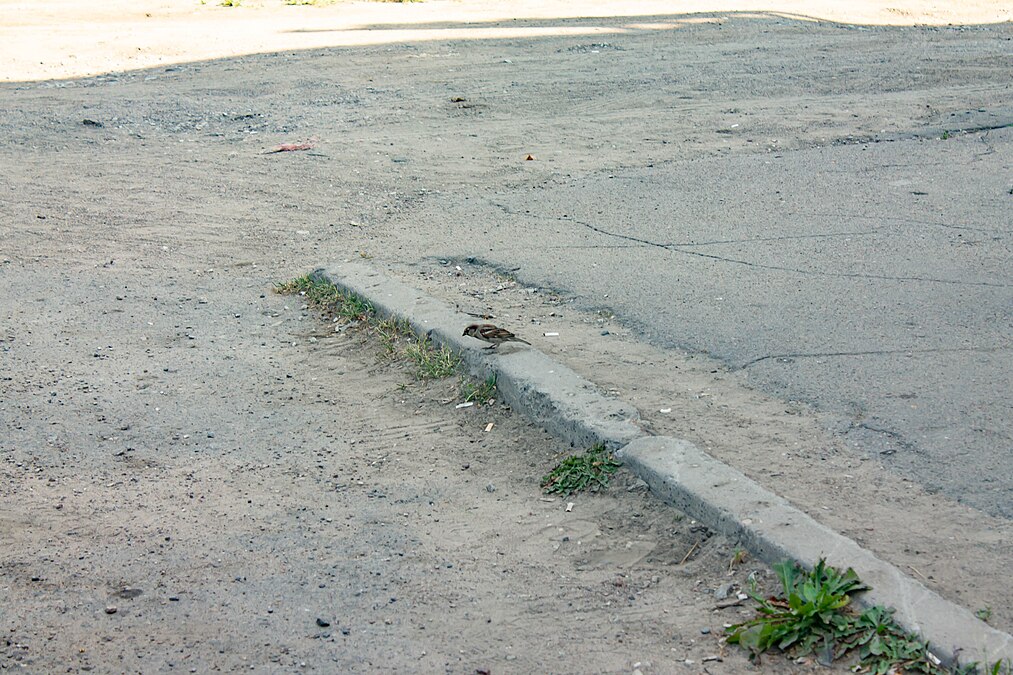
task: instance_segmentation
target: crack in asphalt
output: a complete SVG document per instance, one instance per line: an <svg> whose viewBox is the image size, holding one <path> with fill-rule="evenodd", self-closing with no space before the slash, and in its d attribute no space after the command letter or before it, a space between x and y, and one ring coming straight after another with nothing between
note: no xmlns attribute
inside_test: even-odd
<svg viewBox="0 0 1013 675"><path fill-rule="evenodd" d="M637 242L669 251L731 264L736 264L753 268L785 272L803 275L827 277L866 279L909 282L910 281L932 283L1001 288L1009 288L1010 284L983 281L977 282L914 276L898 276L850 272L830 272L814 270L807 270L785 266L752 262L729 257L689 250L684 248L695 244L663 244L626 235L614 233L584 222L566 218L567 221L587 228L604 235Z"/></svg>
<svg viewBox="0 0 1013 675"><path fill-rule="evenodd" d="M790 267L757 263L693 251L689 251L675 247L666 247L668 250L729 263L756 268L793 273L803 275L842 278L850 278L907 282L909 281L944 284L1002 288L1009 288L1009 284L986 282L974 282L926 277L881 275L877 274L836 272L828 272L813 270L806 270Z"/></svg>
<svg viewBox="0 0 1013 675"><path fill-rule="evenodd" d="M961 128L950 130L946 130L954 133L970 134L974 133L995 131L1013 127L1013 122L1005 122L997 124L976 126L975 127Z"/></svg>
<svg viewBox="0 0 1013 675"><path fill-rule="evenodd" d="M839 212L835 213L822 213L818 212L810 213L789 212L790 215L823 217L832 218L846 218L870 220L875 220L894 221L917 225L924 225L948 229L965 230L996 234L1011 234L1013 231L958 225L933 221L915 219L898 216L869 216L865 215Z"/></svg>
<svg viewBox="0 0 1013 675"><path fill-rule="evenodd" d="M1013 350L1013 346L1001 346L999 347L975 347L953 348L909 349L881 350L874 350L843 352L806 353L788 353L767 355L753 359L731 369L733 371L745 369L756 364L767 360L776 359L825 358L855 356L872 356L906 354L957 353L995 353Z"/></svg>
<svg viewBox="0 0 1013 675"><path fill-rule="evenodd" d="M568 217L556 218L580 226L605 236L635 242L646 246L658 248L671 252L754 268L792 273L802 275L841 278L849 278L907 282L919 282L997 288L1010 288L1011 284L983 281L967 281L914 276L899 276L850 272L831 272L801 269L792 267L759 263L685 249L686 247L705 245L697 244L661 243L629 235L612 232L587 222ZM514 211L507 206L496 202L489 203L509 215L526 217L541 220L548 220L544 216ZM747 239L742 242L762 241L762 239ZM811 237L811 235L803 235L800 237Z"/></svg>
<svg viewBox="0 0 1013 675"><path fill-rule="evenodd" d="M796 235L789 235L765 237L718 240L672 244L669 246L683 246L687 247L742 243L766 242L805 239L813 239L834 238L850 236L862 236L881 233L880 227L870 230L818 234Z"/></svg>
<svg viewBox="0 0 1013 675"><path fill-rule="evenodd" d="M621 244L605 245L590 244L584 245L574 244L570 245L548 245L526 246L511 246L503 247L499 250L529 250L533 249L542 250L555 250L594 249L601 250L616 249L628 249L643 248L643 246L635 245L625 245Z"/></svg>

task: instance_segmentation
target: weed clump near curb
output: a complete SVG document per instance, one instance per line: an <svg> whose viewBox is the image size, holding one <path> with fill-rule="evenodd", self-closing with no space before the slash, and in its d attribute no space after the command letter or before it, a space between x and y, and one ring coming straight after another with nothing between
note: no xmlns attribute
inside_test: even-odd
<svg viewBox="0 0 1013 675"><path fill-rule="evenodd" d="M754 588L749 594L758 604L756 618L726 628L727 642L748 649L756 662L764 652L776 650L799 656L814 654L820 664L827 666L845 656L856 657L855 671L875 675L898 673L922 673L928 675L970 675L978 672L977 664L947 668L930 650L927 642L903 629L893 618L894 610L877 605L858 613L850 607L852 594L868 589L851 567L842 572L820 560L811 571L806 571L793 561L786 561L772 566L782 586L784 597L761 597ZM991 675L1008 673L1000 661L986 670Z"/></svg>
<svg viewBox="0 0 1013 675"><path fill-rule="evenodd" d="M347 322L360 321L367 321L375 318L375 311L372 305L366 300L356 295L343 292L334 285L318 277L311 275L307 275L284 283L275 284L275 291L280 294L298 294L304 296L310 304L322 310L330 312Z"/></svg>
<svg viewBox="0 0 1013 675"><path fill-rule="evenodd" d="M586 490L596 491L607 488L610 476L622 465L614 460L610 452L601 444L597 444L583 454L572 456L564 460L547 475L543 477L541 484L546 493L567 495Z"/></svg>
<svg viewBox="0 0 1013 675"><path fill-rule="evenodd" d="M436 347L428 337L420 337L415 334L406 320L393 317L381 319L371 303L358 295L344 292L332 283L316 275L307 275L275 286L275 291L281 294L298 294L306 298L309 304L333 316L346 324L361 323L377 338L385 356L392 359L403 359L412 364L414 377L420 380L446 378L458 373L461 359L454 351L444 346Z"/></svg>
<svg viewBox="0 0 1013 675"><path fill-rule="evenodd" d="M408 342L404 349L403 353L414 365L416 379L443 379L457 374L461 359L456 353L444 346L436 348L428 338L418 338Z"/></svg>
<svg viewBox="0 0 1013 675"><path fill-rule="evenodd" d="M462 378L460 389L461 395L465 402L473 402L482 405L489 405L495 402L497 393L496 385L497 381L497 377L494 373L483 382Z"/></svg>

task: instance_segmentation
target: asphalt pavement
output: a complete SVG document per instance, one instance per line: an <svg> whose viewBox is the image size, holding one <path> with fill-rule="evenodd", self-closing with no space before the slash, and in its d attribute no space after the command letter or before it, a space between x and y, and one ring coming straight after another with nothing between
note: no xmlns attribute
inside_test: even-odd
<svg viewBox="0 0 1013 675"><path fill-rule="evenodd" d="M571 177L551 187L521 187L486 198L456 194L435 201L429 208L447 220L484 218L499 240L479 255L489 263L514 270L523 281L572 291L585 307L608 307L655 343L709 353L733 368L745 370L754 385L789 400L805 402L828 414L832 428L863 452L880 457L889 466L931 488L994 515L1013 517L1013 243L1013 120L995 110L982 116L992 128L965 133L917 134L813 148L676 161L650 167Z"/></svg>

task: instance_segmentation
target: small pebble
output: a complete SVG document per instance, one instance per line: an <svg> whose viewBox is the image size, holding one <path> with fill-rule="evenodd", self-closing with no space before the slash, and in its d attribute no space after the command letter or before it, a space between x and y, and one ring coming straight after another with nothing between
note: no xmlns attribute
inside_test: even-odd
<svg viewBox="0 0 1013 675"><path fill-rule="evenodd" d="M706 635L711 633L711 629L709 627L705 627L700 629L701 634L702 634Z"/></svg>
<svg viewBox="0 0 1013 675"><path fill-rule="evenodd" d="M328 627L331 625L330 622L322 618L317 618L316 621L316 625L320 627Z"/></svg>
<svg viewBox="0 0 1013 675"><path fill-rule="evenodd" d="M114 614L118 611L116 606L107 606L104 610L106 614Z"/></svg>
<svg viewBox="0 0 1013 675"><path fill-rule="evenodd" d="M496 486L492 483L488 483L485 488L487 492L492 493L496 491Z"/></svg>

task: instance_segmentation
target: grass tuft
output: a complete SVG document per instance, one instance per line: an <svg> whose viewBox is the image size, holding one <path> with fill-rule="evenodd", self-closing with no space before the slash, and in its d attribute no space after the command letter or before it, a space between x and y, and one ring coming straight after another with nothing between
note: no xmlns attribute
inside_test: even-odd
<svg viewBox="0 0 1013 675"><path fill-rule="evenodd" d="M546 493L554 493L564 495L586 490L596 491L607 487L610 477L622 465L614 460L610 452L602 444L597 444L582 455L574 455L564 460L547 475L543 477L541 484Z"/></svg>
<svg viewBox="0 0 1013 675"><path fill-rule="evenodd" d="M334 285L322 278L311 275L307 275L288 282L275 284L275 292L282 294L298 294L304 296L308 303L318 308L332 313L347 322L366 321L375 317L375 310L368 301L354 294L343 292Z"/></svg>
<svg viewBox="0 0 1013 675"><path fill-rule="evenodd" d="M282 294L300 294L311 305L333 315L347 323L361 322L368 326L377 337L385 355L390 358L405 358L413 363L416 379L439 379L449 377L459 372L460 357L447 347L435 347L429 339L416 337L407 320L395 318L379 319L372 304L355 294L343 292L333 284L320 277L307 275L287 282L275 284L275 291Z"/></svg>
<svg viewBox="0 0 1013 675"><path fill-rule="evenodd" d="M460 391L465 402L474 402L484 405L489 404L496 400L497 390L496 388L497 378L495 373L487 378L484 382L462 379Z"/></svg>
<svg viewBox="0 0 1013 675"><path fill-rule="evenodd" d="M374 332L379 340L385 355L391 358L396 357L403 347L414 334L407 320L390 317L386 319L376 321L373 327Z"/></svg>
<svg viewBox="0 0 1013 675"><path fill-rule="evenodd" d="M738 545L734 550L731 559L730 558L728 569L730 573L733 569L742 564L747 560L749 556L747 551Z"/></svg>
<svg viewBox="0 0 1013 675"><path fill-rule="evenodd" d="M409 342L404 349L403 353L415 365L415 375L417 379L440 379L452 376L457 373L461 359L456 353L444 346L436 348L427 337Z"/></svg>

